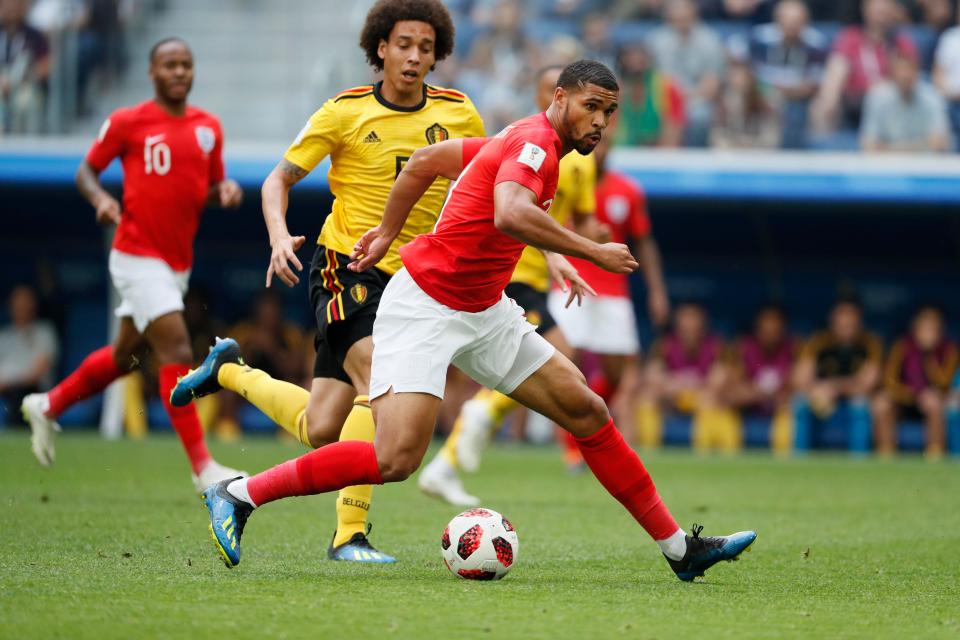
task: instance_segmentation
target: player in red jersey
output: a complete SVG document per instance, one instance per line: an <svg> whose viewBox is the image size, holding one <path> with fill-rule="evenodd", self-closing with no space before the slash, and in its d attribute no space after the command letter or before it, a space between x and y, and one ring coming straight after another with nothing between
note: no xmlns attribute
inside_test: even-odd
<svg viewBox="0 0 960 640"><path fill-rule="evenodd" d="M571 257L570 262L596 293L596 297L587 297L579 307L565 306L565 295L559 290L551 291L548 308L572 346L579 351L597 354L600 358L600 371L590 379L591 388L609 404L617 397L630 396L629 390L639 382L636 370L636 357L640 348L628 276L608 272L585 260ZM662 272L659 248L652 234L644 190L627 176L606 167L610 141L609 135L600 142L594 152L598 172L596 222L609 229L611 241L625 243L632 239L648 291L647 306L650 319L655 326L664 326L669 319L670 305ZM622 419L629 415L628 406L619 412L613 412ZM618 394L621 384L625 392Z"/></svg>
<svg viewBox="0 0 960 640"><path fill-rule="evenodd" d="M657 542L679 578L690 581L718 561L736 558L757 536L748 531L726 537L701 538L698 526L687 536L664 505L646 469L616 429L601 398L591 391L575 366L539 335L504 290L527 243L545 250L587 259L614 273L629 273L639 267L625 244L598 244L565 228L545 214L555 193L560 156L573 150L586 155L597 145L617 105L619 88L612 72L597 61L578 61L563 69L549 110L514 123L489 142L452 140L415 152L392 188L381 225L366 233L356 245L352 270L372 267L388 250L413 206L439 174L456 180L434 230L401 248L404 267L386 286L373 329L374 346L370 390L377 427L375 443L339 441L246 479L225 480L203 491L217 550L230 568L240 562L240 538L247 519L255 507L286 497L327 492L353 484L403 481L417 469L429 444L443 393L447 367L452 363L486 387L496 389L554 420L575 435L588 465L606 489L621 502ZM588 288L568 263L563 273L571 283L570 300L582 296Z"/></svg>
<svg viewBox="0 0 960 640"><path fill-rule="evenodd" d="M109 272L122 301L115 314L121 319L115 342L90 354L73 373L47 393L27 396L21 408L32 429L32 449L40 464L47 467L54 462L53 432L60 430L55 419L70 406L98 392L142 362L144 350L151 350L159 365L160 396L189 459L198 492L213 481L238 475L236 471L218 464L210 457L195 407L172 407L167 399L179 376L186 374L193 358L182 305L193 260L192 246L202 211L207 204L236 209L242 201L242 192L237 182L225 178L222 156L223 136L218 118L186 103L194 75L192 54L186 43L176 37L160 41L151 49L149 73L155 87L155 98L131 107L118 109L106 120L76 175L77 188L95 209L98 223L118 225L109 259ZM99 175L117 156L121 159L124 175L122 207L100 184Z"/></svg>

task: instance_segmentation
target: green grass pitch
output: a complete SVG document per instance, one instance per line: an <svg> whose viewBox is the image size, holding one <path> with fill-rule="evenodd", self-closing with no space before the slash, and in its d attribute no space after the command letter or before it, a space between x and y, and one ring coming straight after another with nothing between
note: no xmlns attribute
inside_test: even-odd
<svg viewBox="0 0 960 640"><path fill-rule="evenodd" d="M174 438L159 436L143 442L108 443L91 436L69 434L59 439L57 467L44 471L33 461L25 434L8 432L0 438L0 638L138 638L142 637L237 638L476 638L960 637L960 463L929 464L915 458L884 462L828 456L782 461L759 455L702 459L680 451L644 455L663 496L683 525L702 521L710 535L754 527L760 534L751 554L712 569L704 583L680 584L644 533L589 475L565 476L556 449L495 448L467 486L514 522L520 537L520 558L508 578L494 584L458 581L443 567L438 546L443 526L458 510L420 495L413 481L375 490L373 542L402 560L384 568L328 562L324 553L333 528L332 496L296 499L266 506L247 525L242 566L231 571L222 565L207 537L205 512L192 490L185 461ZM296 455L300 448L263 439L213 447L220 461L254 471Z"/></svg>

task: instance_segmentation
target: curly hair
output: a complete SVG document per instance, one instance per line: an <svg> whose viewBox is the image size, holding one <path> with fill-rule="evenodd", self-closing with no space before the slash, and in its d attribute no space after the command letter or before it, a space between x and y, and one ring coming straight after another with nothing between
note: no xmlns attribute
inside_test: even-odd
<svg viewBox="0 0 960 640"><path fill-rule="evenodd" d="M365 53L367 61L376 71L383 70L383 63L378 54L380 41L388 41L391 32L396 23L402 21L418 21L430 24L435 29L436 39L434 49L436 61L441 61L452 53L454 46L455 28L448 10L439 0L379 0L368 13L360 37L359 45Z"/></svg>

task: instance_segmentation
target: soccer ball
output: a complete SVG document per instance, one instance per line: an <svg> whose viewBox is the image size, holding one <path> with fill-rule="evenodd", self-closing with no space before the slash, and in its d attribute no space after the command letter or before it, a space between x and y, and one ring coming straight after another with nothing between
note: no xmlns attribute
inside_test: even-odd
<svg viewBox="0 0 960 640"><path fill-rule="evenodd" d="M445 564L450 571L461 578L473 580L495 580L504 577L509 571L518 557L519 545L518 536L512 524L498 512L484 508L475 508L463 512L453 518L444 530L441 539L441 551Z"/></svg>

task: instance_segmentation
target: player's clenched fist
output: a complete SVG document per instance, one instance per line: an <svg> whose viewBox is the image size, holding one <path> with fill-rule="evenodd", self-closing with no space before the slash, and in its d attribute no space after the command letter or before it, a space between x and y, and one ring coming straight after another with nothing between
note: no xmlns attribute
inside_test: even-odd
<svg viewBox="0 0 960 640"><path fill-rule="evenodd" d="M231 179L226 179L217 184L219 203L221 207L231 209L239 207L242 202L243 197L243 193L242 189L236 181Z"/></svg>
<svg viewBox="0 0 960 640"><path fill-rule="evenodd" d="M110 195L104 195L96 202L96 219L97 223L102 225L119 224L121 217L121 207L118 201Z"/></svg>
<svg viewBox="0 0 960 640"><path fill-rule="evenodd" d="M603 269L613 273L626 274L635 271L639 268L639 264L636 260L627 246L619 243L606 243L599 246L597 250L592 257L592 262Z"/></svg>

